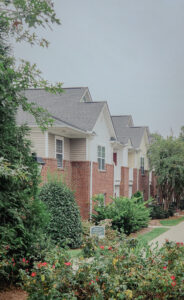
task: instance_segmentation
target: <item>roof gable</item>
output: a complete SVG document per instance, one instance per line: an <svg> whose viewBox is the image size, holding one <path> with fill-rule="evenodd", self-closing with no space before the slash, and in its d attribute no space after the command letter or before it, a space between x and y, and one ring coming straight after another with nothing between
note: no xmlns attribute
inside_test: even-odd
<svg viewBox="0 0 184 300"><path fill-rule="evenodd" d="M48 110L48 111L54 118L63 122L68 123L72 126L86 131L91 131L93 128L104 105L104 102L93 102L89 93L88 88L84 88L63 88L64 92L60 94L52 94L40 89L26 90L25 95L29 102L33 102L42 107ZM28 125L30 125L30 118L27 113L18 113L17 118L18 125L27 121ZM92 101L82 102L81 101L85 96ZM31 119L31 125L36 124L34 120L35 119Z"/></svg>

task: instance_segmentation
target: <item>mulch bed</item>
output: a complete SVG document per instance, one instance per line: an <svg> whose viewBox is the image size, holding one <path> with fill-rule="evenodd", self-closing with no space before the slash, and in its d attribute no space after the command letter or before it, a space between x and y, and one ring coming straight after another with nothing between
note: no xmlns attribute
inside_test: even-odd
<svg viewBox="0 0 184 300"><path fill-rule="evenodd" d="M14 288L14 289L9 290L1 292L0 293L0 300L26 300L27 298L27 293L19 289Z"/></svg>

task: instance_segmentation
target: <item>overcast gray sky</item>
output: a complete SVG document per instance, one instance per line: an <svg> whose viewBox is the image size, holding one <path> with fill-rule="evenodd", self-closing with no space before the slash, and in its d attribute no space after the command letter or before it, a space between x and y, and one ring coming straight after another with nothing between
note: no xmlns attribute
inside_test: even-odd
<svg viewBox="0 0 184 300"><path fill-rule="evenodd" d="M184 0L55 0L55 8L57 15L61 20L63 26L54 26L52 31L46 30L45 35L51 44L48 49L44 49L23 44L15 45L16 56L35 62L42 71L45 78L53 82L62 81L65 87L78 86L88 86L93 99L97 101L107 100L112 115L131 114L135 125L148 125L152 132L157 131L164 135L170 134L172 128L174 135L178 134L180 128L184 123Z"/></svg>

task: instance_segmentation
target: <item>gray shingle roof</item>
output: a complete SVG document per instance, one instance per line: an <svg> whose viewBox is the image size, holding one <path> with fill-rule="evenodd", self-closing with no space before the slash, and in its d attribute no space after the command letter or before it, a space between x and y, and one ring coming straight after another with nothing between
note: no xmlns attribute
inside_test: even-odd
<svg viewBox="0 0 184 300"><path fill-rule="evenodd" d="M125 127L124 124L128 124L125 122L125 118L127 120L124 116L112 116L112 119L116 133L119 142L120 141L122 143L127 143L128 139L130 139L134 148L138 148L140 145L146 127Z"/></svg>
<svg viewBox="0 0 184 300"><path fill-rule="evenodd" d="M116 116L112 116L113 121L117 123L119 126L128 127L132 127L134 126L132 116L130 115L120 115Z"/></svg>
<svg viewBox="0 0 184 300"><path fill-rule="evenodd" d="M25 91L25 95L29 102L34 102L41 106L49 111L49 113L57 119L57 122L63 122L80 129L87 131L91 131L93 128L101 111L104 106L105 102L85 102L87 103L80 102L85 93L89 90L83 87L81 88L63 88L64 92L61 94L50 94L44 90L38 89L31 89ZM17 123L20 124L27 122L29 126L30 125L36 125L34 118L26 113L19 111L17 117Z"/></svg>

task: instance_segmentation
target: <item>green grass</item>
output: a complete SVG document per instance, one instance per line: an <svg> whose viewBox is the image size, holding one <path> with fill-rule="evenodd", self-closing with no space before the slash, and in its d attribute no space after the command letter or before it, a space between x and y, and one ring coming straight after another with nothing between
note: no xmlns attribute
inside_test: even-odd
<svg viewBox="0 0 184 300"><path fill-rule="evenodd" d="M68 252L71 257L71 258L75 258L81 256L82 250L83 249L74 249L72 250L68 250Z"/></svg>
<svg viewBox="0 0 184 300"><path fill-rule="evenodd" d="M180 217L182 218L175 219L171 220L173 219L169 220L161 220L160 223L165 226L174 226L178 224L183 221L184 221L184 217Z"/></svg>
<svg viewBox="0 0 184 300"><path fill-rule="evenodd" d="M155 228L151 231L142 235L140 235L138 236L138 240L144 242L149 242L157 237L168 230L169 230L169 228L165 228L159 227L161 228Z"/></svg>

